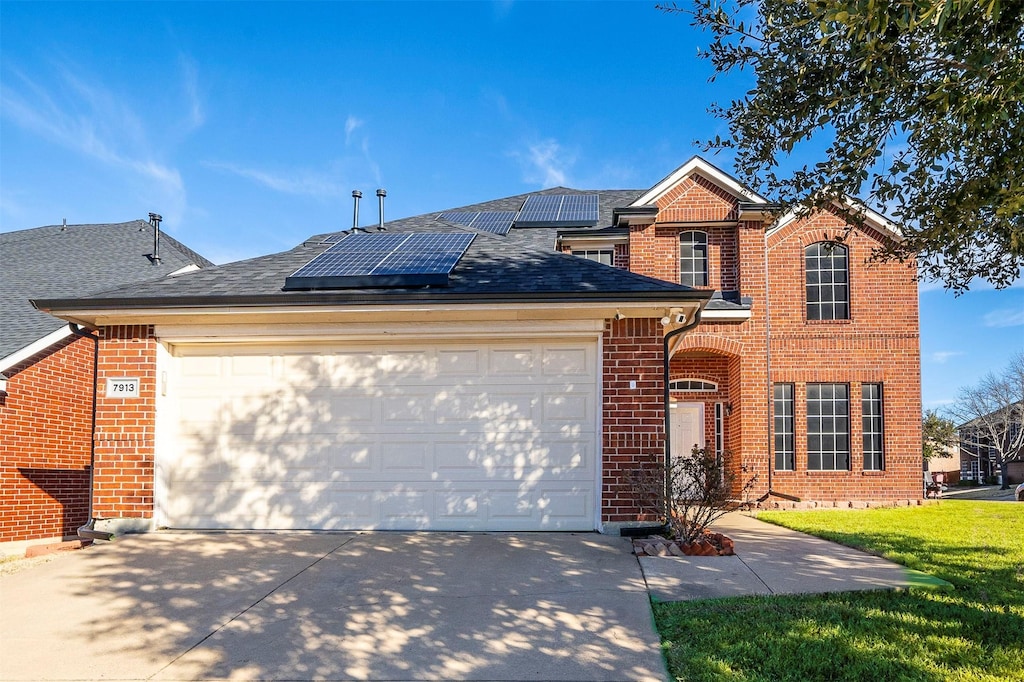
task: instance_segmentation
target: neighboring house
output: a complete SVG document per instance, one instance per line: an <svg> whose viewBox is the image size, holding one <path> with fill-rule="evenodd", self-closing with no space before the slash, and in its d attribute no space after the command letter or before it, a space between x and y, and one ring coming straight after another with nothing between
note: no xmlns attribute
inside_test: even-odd
<svg viewBox="0 0 1024 682"><path fill-rule="evenodd" d="M932 456L925 465L925 482L932 482L937 481L937 475L941 475L941 482L950 485L956 484L960 480L961 468L959 447L956 445L942 447L942 456Z"/></svg>
<svg viewBox="0 0 1024 682"><path fill-rule="evenodd" d="M1021 432L1024 427L1024 402L1017 402L1005 408L997 410L959 426L958 431L960 439L960 479L983 484L993 484L998 483L1001 473L999 449L1004 453L1007 467L1005 484L1024 482L1024 439ZM1001 448L994 447L994 437L1002 440Z"/></svg>
<svg viewBox="0 0 1024 682"><path fill-rule="evenodd" d="M94 296L55 297L34 301L40 309L99 327L100 346L93 512L100 528L315 528L481 530L614 530L646 520L632 486L636 472L664 461L667 437L676 456L702 444L720 451L729 470L759 477L755 492L769 503L795 499L826 504L901 503L921 499L921 423L916 281L913 263L866 263L873 247L899 235L894 226L868 210L863 225L851 230L833 213L775 218L771 204L697 157L650 190L588 192L558 188L390 222L376 229L315 235L293 250ZM116 392L117 385L138 380L139 392Z"/></svg>
<svg viewBox="0 0 1024 682"><path fill-rule="evenodd" d="M154 225L140 220L125 223L97 225L63 225L0 233L0 383L0 528L0 552L15 551L26 542L52 540L75 535L76 528L89 520L89 478L92 435L94 340L76 335L68 323L33 308L29 298L82 296L128 284L137 284L213 264L171 238L162 237L158 262L154 260Z"/></svg>

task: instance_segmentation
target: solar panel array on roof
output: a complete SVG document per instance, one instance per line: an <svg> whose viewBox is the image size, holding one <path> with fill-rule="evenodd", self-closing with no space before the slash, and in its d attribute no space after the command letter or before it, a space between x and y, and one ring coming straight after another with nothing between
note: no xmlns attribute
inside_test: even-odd
<svg viewBox="0 0 1024 682"><path fill-rule="evenodd" d="M514 223L517 228L524 227L588 227L598 224L599 209L598 194L583 194L581 195L532 195L527 198Z"/></svg>
<svg viewBox="0 0 1024 682"><path fill-rule="evenodd" d="M406 234L394 233L372 234L350 234L297 270L285 280L284 290L335 289L369 287L447 286L450 273L476 236L471 234L422 233Z"/></svg>
<svg viewBox="0 0 1024 682"><path fill-rule="evenodd" d="M438 219L479 230L503 235L507 234L517 213L516 211L449 211L441 214Z"/></svg>

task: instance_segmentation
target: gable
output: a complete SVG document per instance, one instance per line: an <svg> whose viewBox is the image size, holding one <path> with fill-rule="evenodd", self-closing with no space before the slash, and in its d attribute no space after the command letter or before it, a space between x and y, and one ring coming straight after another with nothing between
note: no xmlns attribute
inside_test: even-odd
<svg viewBox="0 0 1024 682"><path fill-rule="evenodd" d="M777 240L817 215L828 214L845 227L851 224L838 212L841 207L849 211L858 212L863 216L863 223L856 227L862 232L879 242L883 243L888 240L898 240L902 238L901 228L881 214L865 206L858 201L847 197L844 202L846 206L841 206L836 201L834 206L805 215L797 208L793 208L779 218L766 232L769 239Z"/></svg>
<svg viewBox="0 0 1024 682"><path fill-rule="evenodd" d="M659 210L657 222L661 223L682 222L707 222L736 221L738 217L738 201L734 196L699 173L695 173L680 182L658 199L656 204Z"/></svg>
<svg viewBox="0 0 1024 682"><path fill-rule="evenodd" d="M736 200L758 204L768 204L767 200L723 171L699 157L694 156L633 202L630 206L658 205L660 209L666 196L671 193L685 181L698 174L707 186L716 188L725 195Z"/></svg>

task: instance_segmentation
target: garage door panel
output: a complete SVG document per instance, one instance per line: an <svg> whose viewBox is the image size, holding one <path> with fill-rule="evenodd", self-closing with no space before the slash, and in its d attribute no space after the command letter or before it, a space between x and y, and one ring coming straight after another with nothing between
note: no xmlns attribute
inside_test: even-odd
<svg viewBox="0 0 1024 682"><path fill-rule="evenodd" d="M430 446L422 440L395 440L393 436L387 437L382 436L381 449L381 454L378 459L384 472L396 472L405 477L425 473L430 463Z"/></svg>
<svg viewBox="0 0 1024 682"><path fill-rule="evenodd" d="M592 349L587 347L577 347L575 348L545 348L543 356L543 372L545 376L562 377L569 376L584 377L592 375L594 360Z"/></svg>
<svg viewBox="0 0 1024 682"><path fill-rule="evenodd" d="M497 377L528 377L537 373L538 350L531 348L497 348L491 350L488 356L488 374Z"/></svg>
<svg viewBox="0 0 1024 682"><path fill-rule="evenodd" d="M595 342L505 342L373 348L200 347L181 348L172 362L173 378L171 395L177 420L158 450L158 468L167 488L160 505L164 522L178 527L487 530L589 530L594 527L597 471L597 359Z"/></svg>
<svg viewBox="0 0 1024 682"><path fill-rule="evenodd" d="M477 349L451 349L451 350L439 350L437 368L439 378L461 377L470 378L479 376L483 370L483 360L481 351Z"/></svg>

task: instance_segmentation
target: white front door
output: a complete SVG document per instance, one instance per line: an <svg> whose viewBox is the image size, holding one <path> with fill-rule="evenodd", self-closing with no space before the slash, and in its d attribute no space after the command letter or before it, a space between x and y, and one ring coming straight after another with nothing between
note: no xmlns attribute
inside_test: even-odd
<svg viewBox="0 0 1024 682"><path fill-rule="evenodd" d="M671 450L673 458L690 455L694 447L701 448L705 447L704 426L704 402L678 402L671 404L670 423Z"/></svg>

